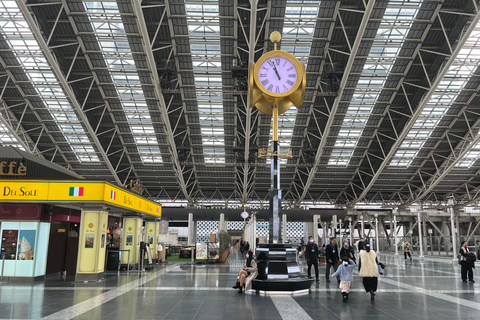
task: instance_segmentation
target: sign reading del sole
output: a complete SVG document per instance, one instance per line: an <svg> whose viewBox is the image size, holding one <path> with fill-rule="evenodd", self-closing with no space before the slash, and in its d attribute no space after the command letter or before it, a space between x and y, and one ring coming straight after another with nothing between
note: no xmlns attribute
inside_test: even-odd
<svg viewBox="0 0 480 320"><path fill-rule="evenodd" d="M91 181L55 181L33 180L0 180L0 202L46 202L79 203L104 203L123 208L160 217L161 215L161 206L134 193L116 186L107 182Z"/></svg>

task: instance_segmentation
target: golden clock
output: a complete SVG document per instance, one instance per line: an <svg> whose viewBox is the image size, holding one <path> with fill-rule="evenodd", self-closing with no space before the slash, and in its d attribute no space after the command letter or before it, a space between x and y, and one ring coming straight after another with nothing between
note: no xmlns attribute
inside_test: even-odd
<svg viewBox="0 0 480 320"><path fill-rule="evenodd" d="M298 108L302 107L306 85L306 73L304 64L300 62L291 54L285 51L280 50L276 50L277 44L281 37L277 31L271 34L271 39L275 46L275 50L269 52L263 55L256 63L250 61L249 70L249 86L248 93L249 107L255 106L263 113L269 115L273 115L273 110L272 106L275 104L279 115L285 112L294 104Z"/></svg>

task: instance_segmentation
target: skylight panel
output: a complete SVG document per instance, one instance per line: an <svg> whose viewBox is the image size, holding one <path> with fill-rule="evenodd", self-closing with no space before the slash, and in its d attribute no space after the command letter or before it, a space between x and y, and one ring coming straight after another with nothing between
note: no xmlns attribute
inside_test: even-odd
<svg viewBox="0 0 480 320"><path fill-rule="evenodd" d="M329 165L338 166L347 166L349 163L371 113L381 93L405 40L423 0L412 0L407 3L402 1L390 1L386 9L361 74L358 83L347 111L333 150L328 162Z"/></svg>
<svg viewBox="0 0 480 320"><path fill-rule="evenodd" d="M471 151L467 153L463 159L457 163L456 167L468 168L472 167L478 160L480 156L480 143L473 147Z"/></svg>
<svg viewBox="0 0 480 320"><path fill-rule="evenodd" d="M131 49L128 40L126 31L116 2L84 2L85 9L97 39L115 88L137 147L140 158L144 164L152 164L163 162L158 142L144 94Z"/></svg>
<svg viewBox="0 0 480 320"><path fill-rule="evenodd" d="M22 145L18 143L17 139L11 134L10 133L6 126L4 126L1 122L0 124L0 145L3 146L11 146L25 151L25 150Z"/></svg>
<svg viewBox="0 0 480 320"><path fill-rule="evenodd" d="M410 166L410 165L442 119L446 114L474 73L477 69L480 60L479 49L477 49L480 45L480 23L478 23L463 47L450 67L429 101L424 109L421 113L390 163L391 166ZM475 161L474 157L479 153L476 146L464 159L456 165L460 167L470 167ZM407 150L409 157L407 160L404 155ZM412 147L412 140L415 140L414 147Z"/></svg>
<svg viewBox="0 0 480 320"><path fill-rule="evenodd" d="M24 17L15 1L0 1L0 32L13 52L18 62L21 66L25 74L30 80L32 86L35 90L59 128L65 139L71 148L78 161L83 162L99 162L96 152L69 102L55 76L30 29Z"/></svg>
<svg viewBox="0 0 480 320"><path fill-rule="evenodd" d="M223 114L223 99L222 95L217 93L222 92L221 56L220 33L219 6L209 1L207 5L201 1L187 1L186 5L187 23L190 39L190 48L192 55L193 73L194 75L202 140L204 160L207 165L221 165L225 164L224 119Z"/></svg>
<svg viewBox="0 0 480 320"><path fill-rule="evenodd" d="M280 43L280 49L288 52L294 55L298 60L306 65L308 61L318 15L318 11L320 6L320 1L294 0L287 0L286 5L284 26L282 32L282 39ZM279 116L278 133L280 146L285 148L290 147L297 114L297 108L292 106L288 111ZM286 164L289 159L281 159L280 164ZM270 139L273 139L273 132L271 127L270 132ZM266 162L269 163L269 158Z"/></svg>

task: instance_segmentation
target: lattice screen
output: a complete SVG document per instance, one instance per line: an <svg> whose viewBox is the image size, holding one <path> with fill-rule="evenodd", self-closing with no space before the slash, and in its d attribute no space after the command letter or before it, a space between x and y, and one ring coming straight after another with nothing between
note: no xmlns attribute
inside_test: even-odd
<svg viewBox="0 0 480 320"><path fill-rule="evenodd" d="M213 233L218 234L218 228L219 222L217 221L197 221L196 236L196 241L199 242L207 242L207 236L208 236Z"/></svg>
<svg viewBox="0 0 480 320"><path fill-rule="evenodd" d="M244 226L244 222L242 221L227 221L227 229L230 230L243 230Z"/></svg>

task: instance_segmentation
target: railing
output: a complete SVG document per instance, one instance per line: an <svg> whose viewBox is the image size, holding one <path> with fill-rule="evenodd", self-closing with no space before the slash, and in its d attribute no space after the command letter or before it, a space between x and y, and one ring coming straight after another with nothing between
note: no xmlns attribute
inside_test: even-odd
<svg viewBox="0 0 480 320"><path fill-rule="evenodd" d="M432 236L422 236L423 250L423 255L426 256L451 257L457 256L460 248L461 241L466 240L467 236L461 236L456 238L457 248L452 248L452 237ZM420 242L418 236L408 236L406 237L397 237L398 249L399 254L403 255L402 246L404 238L412 245L411 253L419 256L420 250L419 246ZM394 241L395 241L393 237L389 238L379 238L379 252L395 252ZM478 255L476 247L476 240L480 241L480 235L475 235L470 237L467 244L470 251ZM372 248L377 250L376 239L372 237Z"/></svg>

